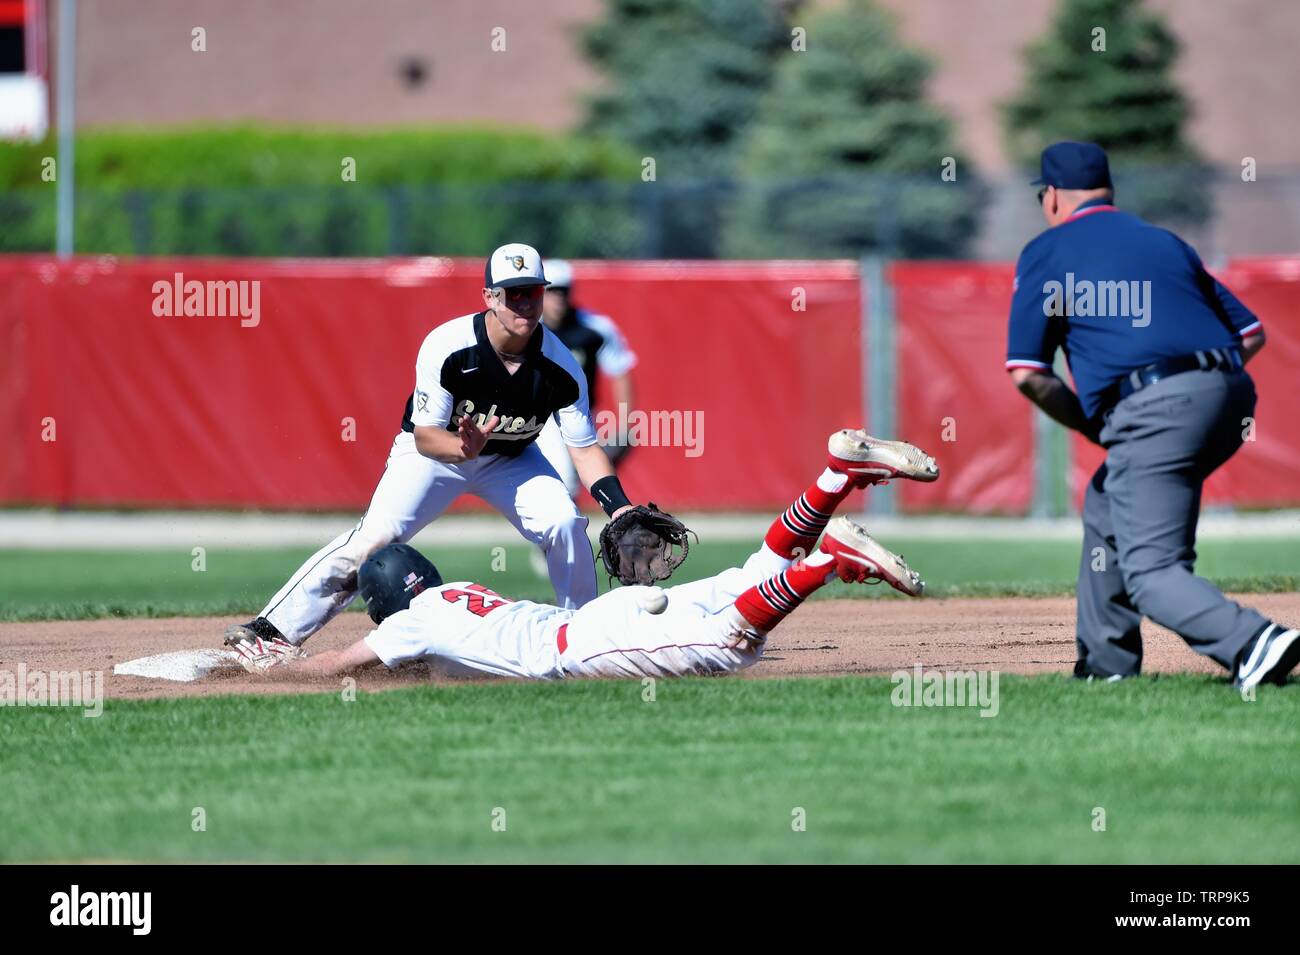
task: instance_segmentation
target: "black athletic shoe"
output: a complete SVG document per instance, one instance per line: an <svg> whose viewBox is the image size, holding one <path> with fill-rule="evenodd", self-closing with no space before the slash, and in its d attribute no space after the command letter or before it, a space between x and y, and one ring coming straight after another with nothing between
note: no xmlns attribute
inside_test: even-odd
<svg viewBox="0 0 1300 955"><path fill-rule="evenodd" d="M259 637L266 640L283 639L283 636L274 625L265 618L260 616L245 624L234 625L228 628L225 634L225 644L232 645L238 641L255 637Z"/></svg>
<svg viewBox="0 0 1300 955"><path fill-rule="evenodd" d="M1234 677L1238 690L1245 691L1265 682L1283 686L1290 671L1300 663L1300 630L1294 629L1284 630L1275 624L1269 624L1242 649Z"/></svg>

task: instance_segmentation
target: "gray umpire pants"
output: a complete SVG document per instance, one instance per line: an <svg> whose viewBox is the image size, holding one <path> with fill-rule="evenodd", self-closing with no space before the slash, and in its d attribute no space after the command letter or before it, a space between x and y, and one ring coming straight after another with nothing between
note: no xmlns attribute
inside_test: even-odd
<svg viewBox="0 0 1300 955"><path fill-rule="evenodd" d="M1106 415L1101 440L1109 455L1088 486L1083 513L1084 538L1077 590L1077 676L1127 676L1139 673L1143 654L1139 626L1143 615L1179 634L1194 650L1231 669L1241 648L1270 621L1228 599L1210 582L1194 574L1195 540L1203 481L1240 447L1257 402L1253 382L1246 372L1192 371L1166 378L1123 399Z"/></svg>

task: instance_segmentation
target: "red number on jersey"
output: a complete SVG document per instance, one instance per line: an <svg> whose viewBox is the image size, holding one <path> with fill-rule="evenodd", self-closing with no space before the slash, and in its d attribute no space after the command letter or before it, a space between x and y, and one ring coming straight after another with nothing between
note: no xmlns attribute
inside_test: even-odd
<svg viewBox="0 0 1300 955"><path fill-rule="evenodd" d="M448 602L456 602L462 598L466 598L466 608L475 615L482 617L493 610L512 602L509 598L505 598L479 584L469 584L466 589L449 589L442 591L443 599Z"/></svg>

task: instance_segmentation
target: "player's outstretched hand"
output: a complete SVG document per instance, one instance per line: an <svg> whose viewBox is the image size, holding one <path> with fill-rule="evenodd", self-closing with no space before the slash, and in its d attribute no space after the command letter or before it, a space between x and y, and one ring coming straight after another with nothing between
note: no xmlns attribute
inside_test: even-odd
<svg viewBox="0 0 1300 955"><path fill-rule="evenodd" d="M462 416L458 428L458 432L461 443L461 451L467 461L478 457L488 440L491 433L500 423L500 417L495 415L490 418L480 427L473 420L469 414Z"/></svg>

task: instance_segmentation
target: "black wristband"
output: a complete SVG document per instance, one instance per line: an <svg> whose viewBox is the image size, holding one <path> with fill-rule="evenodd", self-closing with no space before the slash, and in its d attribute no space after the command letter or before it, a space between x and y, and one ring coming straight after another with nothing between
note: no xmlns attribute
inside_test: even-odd
<svg viewBox="0 0 1300 955"><path fill-rule="evenodd" d="M597 481L591 486L590 491L594 499L599 503L606 514L612 516L613 512L624 506L631 504L616 475L610 475Z"/></svg>

